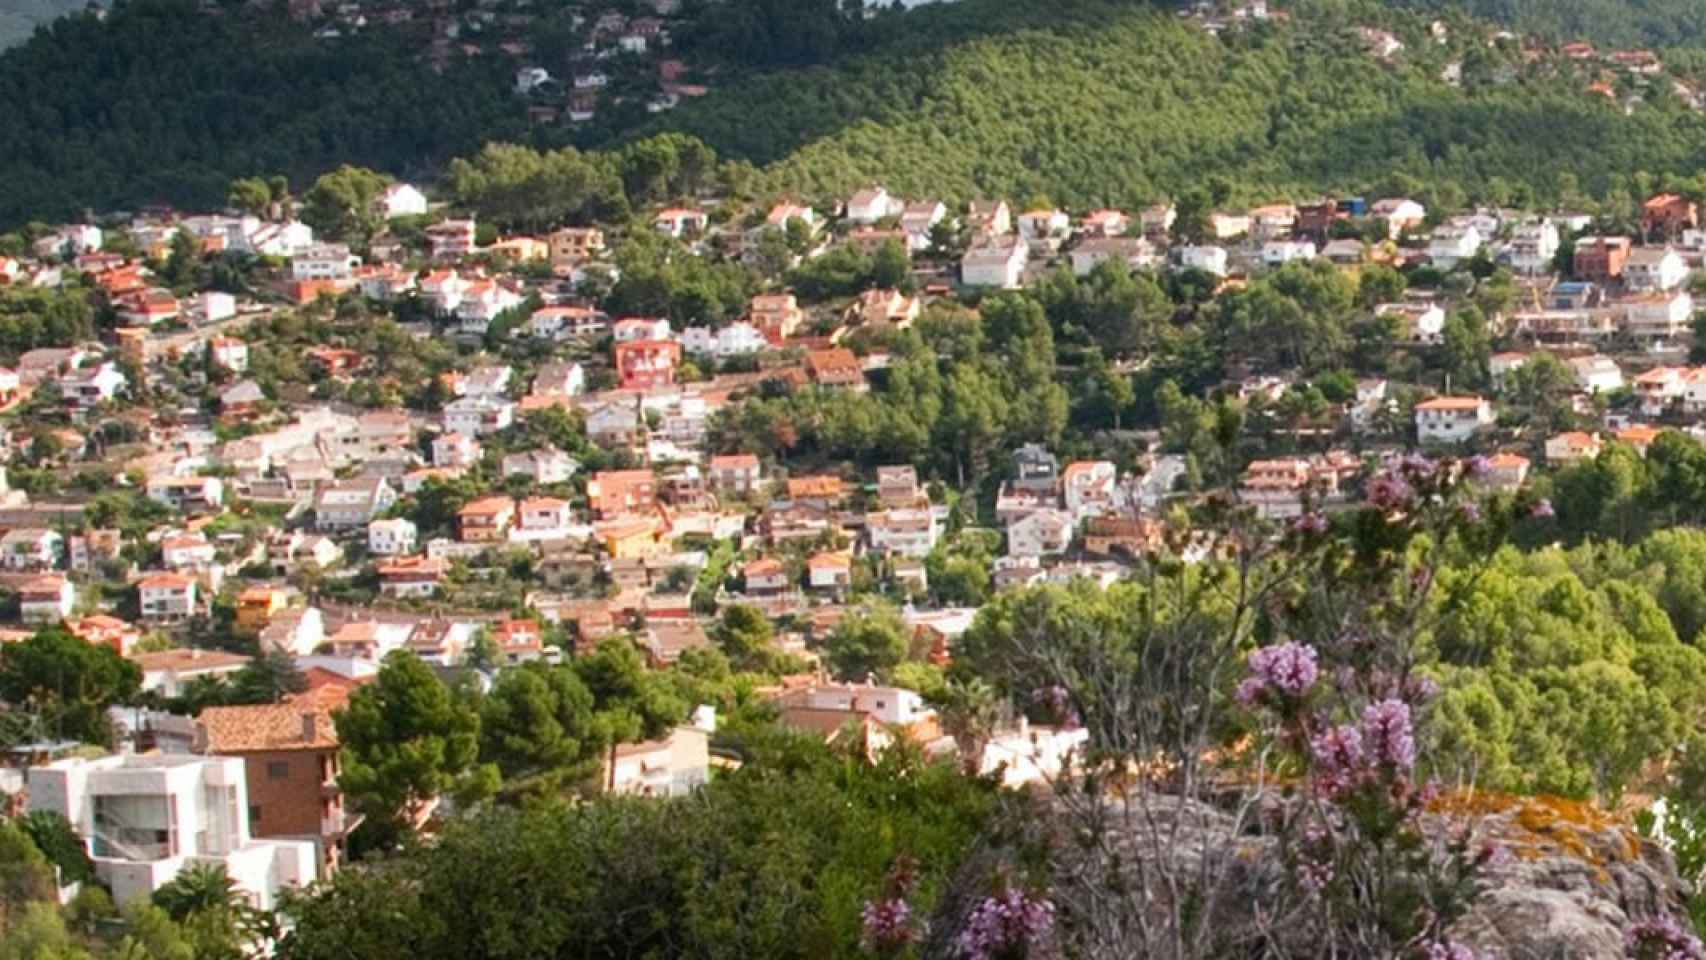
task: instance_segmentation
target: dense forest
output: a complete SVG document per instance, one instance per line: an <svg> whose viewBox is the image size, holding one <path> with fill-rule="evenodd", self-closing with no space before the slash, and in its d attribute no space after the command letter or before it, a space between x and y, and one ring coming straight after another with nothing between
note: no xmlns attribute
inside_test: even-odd
<svg viewBox="0 0 1706 960"><path fill-rule="evenodd" d="M734 0L686 5L677 29L681 54L719 76L713 94L634 128L612 120L577 131L526 127L503 57L457 59L440 74L420 60L420 38L379 31L322 41L270 8L226 6L206 15L190 0L128 0L107 18L68 16L0 57L0 97L14 108L0 135L0 226L154 203L215 206L234 176L285 174L299 184L346 162L409 177L430 177L489 141L575 141L584 149L608 149L663 130L694 134L725 156L764 168L760 186L818 197L880 179L905 193L1136 204L1220 178L1219 201L1238 202L1332 190L1443 189L1445 198L1562 200L1628 193L1642 170L1656 176L1697 169L1706 155L1706 121L1663 82L1618 81L1618 103L1586 92L1593 73L1483 43L1484 28L1454 13L1451 41L1435 44L1425 28L1444 0L1303 0L1290 26L1273 22L1213 37L1165 2L970 0L866 18L847 15L833 0ZM1704 12L1691 2L1547 4L1474 0L1471 10L1549 35L1690 40ZM1369 54L1355 26L1377 23L1405 40L1405 50L1387 61ZM1706 58L1685 49L1670 56L1688 78ZM1460 86L1441 79L1448 64L1462 67Z"/></svg>
<svg viewBox="0 0 1706 960"><path fill-rule="evenodd" d="M357 163L403 174L427 171L490 140L513 136L524 122L508 92L508 68L500 62L460 61L435 74L398 38L377 33L320 42L275 11L234 8L212 15L199 12L193 0L134 0L116 7L104 25L92 16L67 17L0 57L0 101L8 105L0 135L0 223L76 216L81 210L132 207L155 202L212 206L222 201L231 178L254 174L283 174L300 183L342 163Z"/></svg>
<svg viewBox="0 0 1706 960"><path fill-rule="evenodd" d="M1571 181L1598 196L1635 171L1670 172L1697 167L1706 143L1706 123L1680 103L1657 97L1631 115L1586 91L1586 80L1482 50L1464 54L1465 82L1460 90L1440 81L1439 72L1457 50L1425 42L1417 22L1405 55L1388 64L1364 52L1351 20L1253 29L1218 40L1187 21L1138 5L1081 0L1051 6L1052 26L1014 30L936 49L862 55L830 67L751 77L728 92L678 110L667 125L703 138L722 153L770 164L774 187L816 195L879 179L909 194L1037 196L1068 204L1141 202L1222 176L1234 200L1335 189L1377 189L1397 174L1429 183L1451 182L1477 196L1497 180L1526 186L1543 199ZM980 6L995 15L1010 5L992 0Z"/></svg>

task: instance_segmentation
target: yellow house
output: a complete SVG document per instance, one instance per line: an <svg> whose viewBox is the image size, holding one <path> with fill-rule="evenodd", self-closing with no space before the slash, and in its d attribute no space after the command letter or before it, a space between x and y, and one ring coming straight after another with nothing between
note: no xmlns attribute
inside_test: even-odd
<svg viewBox="0 0 1706 960"><path fill-rule="evenodd" d="M643 559L660 553L664 546L656 535L656 530L653 520L646 518L626 518L601 524L598 528L598 535L609 557L613 559Z"/></svg>
<svg viewBox="0 0 1706 960"><path fill-rule="evenodd" d="M236 628L251 633L257 633L266 627L275 615L286 609L289 603L289 595L286 590L276 587L251 587L241 592L238 598L236 616Z"/></svg>

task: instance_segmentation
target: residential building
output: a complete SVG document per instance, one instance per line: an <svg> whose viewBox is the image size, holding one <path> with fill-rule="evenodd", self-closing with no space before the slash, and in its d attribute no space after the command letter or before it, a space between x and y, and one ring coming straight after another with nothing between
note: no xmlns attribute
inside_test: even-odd
<svg viewBox="0 0 1706 960"><path fill-rule="evenodd" d="M535 338L557 340L593 337L604 334L611 329L610 319L607 314L594 308L585 306L548 306L535 311L530 316L525 326L527 334Z"/></svg>
<svg viewBox="0 0 1706 960"><path fill-rule="evenodd" d="M517 527L510 533L511 539L558 539L567 535L573 522L572 506L569 501L552 497L531 497L521 501L517 510Z"/></svg>
<svg viewBox="0 0 1706 960"><path fill-rule="evenodd" d="M1687 369L1681 367L1661 366L1643 372L1635 377L1632 385L1640 404L1642 416L1653 417L1659 416L1684 399Z"/></svg>
<svg viewBox="0 0 1706 960"><path fill-rule="evenodd" d="M425 231L430 250L430 255L435 259L459 258L477 251L476 226L474 219L448 219L428 227Z"/></svg>
<svg viewBox="0 0 1706 960"><path fill-rule="evenodd" d="M1633 249L1632 242L1628 237L1615 237L1597 236L1580 238L1577 242L1572 259L1573 275L1580 280L1604 285L1621 279Z"/></svg>
<svg viewBox="0 0 1706 960"><path fill-rule="evenodd" d="M315 843L292 840L257 840L251 835L250 802L243 759L175 754L133 755L64 759L28 770L28 805L31 811L48 811L64 817L83 840L98 876L120 906L147 899L192 865L222 866L241 897L263 911L277 908L282 890L311 883L318 875Z"/></svg>
<svg viewBox="0 0 1706 960"><path fill-rule="evenodd" d="M607 250L604 231L595 227L565 227L551 233L546 238L549 248L549 255L553 264L572 264L602 256Z"/></svg>
<svg viewBox="0 0 1706 960"><path fill-rule="evenodd" d="M388 185L377 201L380 212L387 220L410 216L422 216L427 213L428 205L426 196L415 186L405 183L397 183Z"/></svg>
<svg viewBox="0 0 1706 960"><path fill-rule="evenodd" d="M58 384L63 400L73 411L86 411L102 403L114 400L127 383L125 376L113 362L103 361L91 366L70 370L59 377Z"/></svg>
<svg viewBox="0 0 1706 960"><path fill-rule="evenodd" d="M1262 260L1265 266L1272 268L1281 266L1290 262L1314 259L1317 255L1317 246L1313 241L1303 240L1280 239L1267 241L1262 247Z"/></svg>
<svg viewBox="0 0 1706 960"><path fill-rule="evenodd" d="M1548 464L1556 466L1565 466L1596 458L1604 447L1599 435L1576 431L1556 435L1547 439L1545 446L1545 454Z"/></svg>
<svg viewBox="0 0 1706 960"><path fill-rule="evenodd" d="M639 340L614 344L614 362L621 385L624 389L642 390L673 384L682 358L682 344L673 340Z"/></svg>
<svg viewBox="0 0 1706 960"><path fill-rule="evenodd" d="M1625 310L1624 331L1633 336L1663 341L1677 338L1690 329L1694 314L1695 305L1691 293L1686 289L1675 289L1668 291L1651 293L1628 298L1616 304Z"/></svg>
<svg viewBox="0 0 1706 960"><path fill-rule="evenodd" d="M838 593L843 593L850 588L852 559L849 554L840 552L832 553L825 552L812 555L807 562L807 582L810 589Z"/></svg>
<svg viewBox="0 0 1706 960"><path fill-rule="evenodd" d="M1062 474L1062 488L1066 510L1076 518L1082 518L1113 509L1116 505L1117 487L1117 469L1110 461L1079 461L1067 465Z"/></svg>
<svg viewBox="0 0 1706 960"><path fill-rule="evenodd" d="M1677 237L1685 230L1699 227L1699 207L1695 201L1674 193L1661 193L1645 201L1642 210L1642 231L1649 237Z"/></svg>
<svg viewBox="0 0 1706 960"><path fill-rule="evenodd" d="M1426 251L1434 266L1441 270L1449 271L1474 258L1480 251L1483 241L1480 231L1472 225L1447 224L1435 229Z"/></svg>
<svg viewBox="0 0 1706 960"><path fill-rule="evenodd" d="M749 304L749 321L758 328L769 342L778 345L795 334L804 321L805 315L793 293L761 294L753 297Z"/></svg>
<svg viewBox="0 0 1706 960"><path fill-rule="evenodd" d="M508 427L514 422L515 404L507 399L483 395L464 397L445 405L443 411L443 421L446 431L476 437L498 432Z"/></svg>
<svg viewBox="0 0 1706 960"><path fill-rule="evenodd" d="M1686 281L1689 271L1686 263L1679 252L1669 246L1661 248L1642 247L1632 251L1625 265L1623 279L1629 289L1636 292L1660 292L1676 289Z"/></svg>
<svg viewBox="0 0 1706 960"><path fill-rule="evenodd" d="M448 568L448 562L438 557L397 557L386 559L375 566L380 580L380 591L383 595L396 598L423 598L435 595Z"/></svg>
<svg viewBox="0 0 1706 960"><path fill-rule="evenodd" d="M76 601L76 589L68 578L56 574L32 578L18 587L21 620L26 624L48 624L59 623L70 616Z"/></svg>
<svg viewBox="0 0 1706 960"><path fill-rule="evenodd" d="M380 514L396 503L397 494L383 477L366 477L342 482L321 490L314 500L315 528L322 531L340 531L364 528Z"/></svg>
<svg viewBox="0 0 1706 960"><path fill-rule="evenodd" d="M1007 525L1007 555L1036 557L1061 553L1067 550L1071 543L1076 525L1073 516L1065 511L1050 506L1027 512Z"/></svg>
<svg viewBox="0 0 1706 960"><path fill-rule="evenodd" d="M183 477L167 475L161 475L148 479L145 492L150 499L185 513L219 512L223 509L224 495L224 483L221 478L208 476Z"/></svg>
<svg viewBox="0 0 1706 960"><path fill-rule="evenodd" d="M713 488L719 491L745 496L756 490L762 479L762 468L758 458L753 454L713 455L708 464L708 481Z"/></svg>
<svg viewBox="0 0 1706 960"><path fill-rule="evenodd" d="M405 518L395 518L375 520L368 524L368 552L376 556L387 557L414 554L417 543L417 528L413 522Z"/></svg>
<svg viewBox="0 0 1706 960"><path fill-rule="evenodd" d="M1431 344L1440 342L1446 317L1444 309L1437 303L1427 301L1380 304L1374 310L1378 317L1397 316L1402 327L1401 334L1404 339L1418 343Z"/></svg>
<svg viewBox="0 0 1706 960"><path fill-rule="evenodd" d="M506 538L509 528L515 519L515 502L508 497L492 496L478 499L463 506L457 513L457 528L459 540L466 543L482 543L500 541Z"/></svg>
<svg viewBox="0 0 1706 960"><path fill-rule="evenodd" d="M1518 226L1513 233L1508 250L1508 259L1511 267L1515 272L1532 275L1552 272L1553 264L1561 245L1561 238L1557 225L1548 218Z"/></svg>
<svg viewBox="0 0 1706 960"><path fill-rule="evenodd" d="M689 727L678 727L662 739L616 745L605 763L604 783L607 791L613 794L655 797L676 797L688 795L706 784L709 778L709 734L706 730Z"/></svg>
<svg viewBox="0 0 1706 960"><path fill-rule="evenodd" d="M542 448L509 455L503 458L501 468L504 476L525 476L537 485L550 485L568 482L580 465L575 460L563 451L553 448Z"/></svg>
<svg viewBox="0 0 1706 960"><path fill-rule="evenodd" d="M1018 490L1038 492L1053 496L1058 490L1060 473L1058 460L1053 454L1039 444L1024 444L1014 453L1015 477L1013 484Z"/></svg>
<svg viewBox="0 0 1706 960"><path fill-rule="evenodd" d="M1029 260L1029 246L1022 237L1003 233L967 251L961 259L961 281L965 286L1010 289L1018 288Z"/></svg>
<svg viewBox="0 0 1706 960"><path fill-rule="evenodd" d="M1369 215L1374 219L1382 221L1387 225L1387 239L1396 240L1405 232L1418 229L1426 222L1426 208L1421 204L1410 199L1401 198L1385 198L1377 201L1369 207Z"/></svg>
<svg viewBox="0 0 1706 960"><path fill-rule="evenodd" d="M594 474L587 484L587 496L595 516L601 519L610 519L626 513L645 512L654 509L657 503L657 485L655 475L649 470L624 470L620 471L602 471Z"/></svg>
<svg viewBox="0 0 1706 960"><path fill-rule="evenodd" d="M169 623L188 619L198 611L198 585L196 579L175 573L159 573L142 578L138 583L141 616L144 621L155 623Z"/></svg>
<svg viewBox="0 0 1706 960"><path fill-rule="evenodd" d="M137 664L142 674L141 689L168 698L179 696L191 682L202 679L227 680L250 662L249 657L222 651L187 648L177 648L168 650L131 654L128 658Z"/></svg>
<svg viewBox="0 0 1706 960"><path fill-rule="evenodd" d="M865 391L868 387L859 358L849 350L842 348L833 348L825 350L810 351L805 358L806 372L812 383L820 387Z"/></svg>
<svg viewBox="0 0 1706 960"><path fill-rule="evenodd" d="M1225 248L1211 245L1187 245L1178 249L1179 267L1188 270L1199 270L1217 277L1225 277L1229 270L1229 255Z"/></svg>
<svg viewBox="0 0 1706 960"><path fill-rule="evenodd" d="M920 484L916 468L911 465L895 465L891 466L879 466L876 471L878 500L886 508L910 508L929 504Z"/></svg>
<svg viewBox="0 0 1706 960"><path fill-rule="evenodd" d="M682 339L683 348L690 353L709 355L717 359L725 359L759 353L771 346L764 332L754 324L743 322L736 322L718 329L707 327L690 327L683 332Z"/></svg>
<svg viewBox="0 0 1706 960"><path fill-rule="evenodd" d="M922 508L897 508L869 513L866 518L866 528L872 550L880 553L920 559L928 555L940 538L941 528L934 512L926 506Z"/></svg>
<svg viewBox="0 0 1706 960"><path fill-rule="evenodd" d="M19 527L7 531L0 539L0 563L5 569L15 571L41 571L57 568L65 554L65 539L58 531L40 528Z"/></svg>
<svg viewBox="0 0 1706 960"><path fill-rule="evenodd" d="M1441 396L1420 403L1415 406L1415 417L1419 441L1424 444L1435 443L1458 443L1469 439L1476 433L1493 424L1495 420L1491 404L1479 396Z"/></svg>
<svg viewBox="0 0 1706 960"><path fill-rule="evenodd" d="M905 210L905 203L880 186L876 186L855 192L846 205L846 219L854 224L871 225L883 220L900 216Z"/></svg>
<svg viewBox="0 0 1706 960"><path fill-rule="evenodd" d="M451 432L442 434L432 441L432 461L434 467L456 470L471 468L482 459L483 449L479 441L464 433Z"/></svg>
<svg viewBox="0 0 1706 960"><path fill-rule="evenodd" d="M349 247L343 244L322 244L311 247L292 258L292 278L297 281L340 280L350 280L361 265L361 258L352 254Z"/></svg>
<svg viewBox="0 0 1706 960"><path fill-rule="evenodd" d="M1617 363L1609 357L1602 354L1595 354L1587 356L1573 358L1568 362L1574 372L1578 389L1589 394L1608 393L1620 389L1625 385L1622 372Z"/></svg>
<svg viewBox="0 0 1706 960"><path fill-rule="evenodd" d="M1255 507L1259 515L1271 519L1287 519L1299 516L1311 501L1318 502L1338 494L1338 476L1333 470L1319 470L1310 461L1299 458L1253 461L1245 470L1239 491L1239 499Z"/></svg>
<svg viewBox="0 0 1706 960"><path fill-rule="evenodd" d="M704 211L680 208L671 208L659 212L653 220L654 228L661 232L677 238L693 236L703 233L709 225L709 217Z"/></svg>
<svg viewBox="0 0 1706 960"><path fill-rule="evenodd" d="M1079 276L1088 276L1098 265L1110 260L1124 265L1127 270L1147 269L1155 265L1157 258L1154 246L1146 238L1139 236L1099 236L1086 239L1072 249L1070 256L1073 272Z"/></svg>
<svg viewBox="0 0 1706 960"><path fill-rule="evenodd" d="M256 837L306 841L315 844L320 871L327 873L343 861L347 835L361 820L347 811L338 779L341 772L340 745L330 707L341 706L346 695L327 687L327 693L309 692L292 696L277 704L208 707L196 718L197 752L242 761L248 787L247 808L250 831Z"/></svg>

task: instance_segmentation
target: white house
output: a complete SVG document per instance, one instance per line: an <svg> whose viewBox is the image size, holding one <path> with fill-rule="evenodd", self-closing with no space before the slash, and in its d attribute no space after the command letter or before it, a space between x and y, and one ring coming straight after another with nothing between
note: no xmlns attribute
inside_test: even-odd
<svg viewBox="0 0 1706 960"><path fill-rule="evenodd" d="M690 327L683 331L682 338L683 348L688 352L708 355L720 359L758 353L770 347L769 342L758 328L750 323L739 321L717 330L706 327Z"/></svg>
<svg viewBox="0 0 1706 960"><path fill-rule="evenodd" d="M892 195L883 187L879 186L857 191L849 200L846 207L846 219L854 224L870 225L891 217L898 217L905 210L905 203Z"/></svg>
<svg viewBox="0 0 1706 960"><path fill-rule="evenodd" d="M386 220L409 216L419 216L427 213L428 203L426 196L415 186L405 183L390 184L378 200L380 208Z"/></svg>
<svg viewBox="0 0 1706 960"><path fill-rule="evenodd" d="M65 539L57 530L19 527L8 531L0 539L0 564L7 570L22 571L48 570L57 567L65 552Z"/></svg>
<svg viewBox="0 0 1706 960"><path fill-rule="evenodd" d="M1687 289L1675 289L1636 296L1619 303L1625 310L1625 329L1630 335L1667 340L1677 337L1687 330L1694 316L1694 304L1692 296Z"/></svg>
<svg viewBox="0 0 1706 960"><path fill-rule="evenodd" d="M343 244L320 244L303 251L292 258L292 276L295 281L343 280L351 278L361 263L361 258L352 254L348 246Z"/></svg>
<svg viewBox="0 0 1706 960"><path fill-rule="evenodd" d="M1480 231L1473 226L1444 225L1434 231L1427 250L1430 259L1436 268L1449 271L1475 257L1480 250L1483 240Z"/></svg>
<svg viewBox="0 0 1706 960"><path fill-rule="evenodd" d="M777 705L783 709L865 714L884 725L906 727L935 716L919 694L906 688L856 684L827 684L801 688L787 692L778 699Z"/></svg>
<svg viewBox="0 0 1706 960"><path fill-rule="evenodd" d="M1574 372L1578 389L1589 394L1607 393L1623 388L1625 380L1618 365L1611 357L1600 354L1571 358L1569 362Z"/></svg>
<svg viewBox="0 0 1706 960"><path fill-rule="evenodd" d="M1415 418L1419 442L1424 443L1456 443L1464 441L1495 422L1492 406L1487 400L1477 396L1441 396L1420 403L1415 406Z"/></svg>
<svg viewBox="0 0 1706 960"><path fill-rule="evenodd" d="M553 448L532 450L505 456L501 464L503 476L525 476L541 486L568 482L578 468L578 463L563 451Z"/></svg>
<svg viewBox="0 0 1706 960"><path fill-rule="evenodd" d="M1398 316L1404 328L1402 335L1409 340L1421 343L1437 343L1441 339L1446 316L1444 309L1435 302L1406 302L1377 305L1374 312L1378 317Z"/></svg>
<svg viewBox="0 0 1706 960"><path fill-rule="evenodd" d="M701 210L681 208L671 208L660 211L653 220L654 229L673 237L681 238L690 234L701 233L709 226L709 216Z"/></svg>
<svg viewBox="0 0 1706 960"><path fill-rule="evenodd" d="M196 613L198 592L197 581L191 577L173 573L160 573L144 577L138 583L138 590L142 620L150 622L177 622L188 618Z"/></svg>
<svg viewBox="0 0 1706 960"><path fill-rule="evenodd" d="M1139 236L1120 236L1106 237L1098 236L1086 239L1071 250L1070 257L1074 273L1079 276L1086 276L1102 263L1109 260L1122 262L1128 270L1147 269L1157 262L1154 247L1146 238Z"/></svg>
<svg viewBox="0 0 1706 960"><path fill-rule="evenodd" d="M1053 784L1079 758L1087 745L1089 731L1083 727L1059 728L1031 726L1022 715L1017 728L996 733L985 742L978 768L980 776L991 776L1000 771L1002 784L1012 790L1030 784Z"/></svg>
<svg viewBox="0 0 1706 960"><path fill-rule="evenodd" d="M1688 276L1688 267L1681 255L1672 247L1656 248L1645 247L1632 250L1624 266L1623 279L1630 290L1638 292L1668 291L1681 286Z"/></svg>
<svg viewBox="0 0 1706 960"><path fill-rule="evenodd" d="M448 431L474 437L482 436L503 430L513 423L515 404L507 400L486 396L475 396L463 398L446 405L443 411L444 428Z"/></svg>
<svg viewBox="0 0 1706 960"><path fill-rule="evenodd" d="M207 291L190 299L187 311L191 318L200 323L213 323L233 317L236 313L236 299L232 294L219 291Z"/></svg>
<svg viewBox="0 0 1706 960"><path fill-rule="evenodd" d="M1115 504L1117 485L1117 470L1114 464L1108 461L1079 461L1068 464L1062 472L1062 484L1066 509L1074 518L1081 518L1112 508Z"/></svg>
<svg viewBox="0 0 1706 960"><path fill-rule="evenodd" d="M57 623L69 617L75 605L76 589L68 578L56 574L39 577L28 581L19 587L20 613L22 621L27 624L44 624Z"/></svg>
<svg viewBox="0 0 1706 960"><path fill-rule="evenodd" d="M314 508L316 529L323 531L351 530L365 526L396 502L397 494L383 477L344 481L320 491L316 497Z"/></svg>
<svg viewBox="0 0 1706 960"><path fill-rule="evenodd" d="M961 281L966 286L989 287L1008 289L1018 288L1029 257L1029 246L1021 235L998 235L982 245L967 251L961 262Z"/></svg>
<svg viewBox="0 0 1706 960"><path fill-rule="evenodd" d="M1007 553L1011 556L1040 556L1064 552L1070 545L1076 527L1071 513L1055 508L1041 508L1025 514L1007 525Z"/></svg>
<svg viewBox="0 0 1706 960"><path fill-rule="evenodd" d="M458 469L470 468L481 459L483 452L480 442L469 435L457 432L444 433L433 440L431 450L433 466L437 468Z"/></svg>
<svg viewBox="0 0 1706 960"><path fill-rule="evenodd" d="M1371 217L1386 222L1388 239L1395 240L1406 230L1421 226L1426 219L1426 208L1421 204L1407 198L1385 198L1374 203L1370 209Z"/></svg>
<svg viewBox="0 0 1706 960"><path fill-rule="evenodd" d="M247 372L249 362L249 349L246 342L232 337L214 337L209 344L214 363L222 369L235 373Z"/></svg>
<svg viewBox="0 0 1706 960"><path fill-rule="evenodd" d="M619 320L613 325L613 342L620 343L639 341L658 341L675 339L669 320L664 318L627 317Z"/></svg>
<svg viewBox="0 0 1706 960"><path fill-rule="evenodd" d="M909 252L916 253L928 249L931 244L931 235L936 225L946 219L948 212L946 206L938 201L925 201L906 204L901 216L901 228L906 235Z"/></svg>
<svg viewBox="0 0 1706 960"><path fill-rule="evenodd" d="M62 397L68 405L75 409L88 410L103 402L111 402L126 385L126 377L113 362L102 362L91 366L71 370L60 377L59 386Z"/></svg>
<svg viewBox="0 0 1706 960"><path fill-rule="evenodd" d="M1317 247L1311 240L1271 240L1262 246L1262 258L1265 266L1276 267L1290 262L1313 259L1317 254Z"/></svg>
<svg viewBox="0 0 1706 960"><path fill-rule="evenodd" d="M1195 245L1181 247L1178 254L1181 268L1201 270L1219 277L1224 277L1228 274L1229 254L1223 247L1209 245Z"/></svg>
<svg viewBox="0 0 1706 960"><path fill-rule="evenodd" d="M1525 274L1549 273L1562 241L1558 228L1549 218L1517 227L1513 233L1508 253L1509 262L1512 269Z"/></svg>
<svg viewBox="0 0 1706 960"><path fill-rule="evenodd" d="M374 520L368 524L368 549L371 554L378 556L393 556L413 554L416 550L417 538L417 529L414 523L405 518L394 518Z"/></svg>
<svg viewBox="0 0 1706 960"><path fill-rule="evenodd" d="M66 759L28 770L27 793L30 811L49 811L65 817L85 844L97 874L120 906L150 897L191 865L223 866L244 900L263 910L276 907L283 889L309 884L317 878L319 856L313 840L257 840L250 835L251 797L247 789L244 758L181 754L126 755Z"/></svg>
<svg viewBox="0 0 1706 960"><path fill-rule="evenodd" d="M915 558L924 558L933 549L940 535L941 529L934 512L926 507L922 509L894 509L869 513L867 517L867 529L872 549L877 552Z"/></svg>

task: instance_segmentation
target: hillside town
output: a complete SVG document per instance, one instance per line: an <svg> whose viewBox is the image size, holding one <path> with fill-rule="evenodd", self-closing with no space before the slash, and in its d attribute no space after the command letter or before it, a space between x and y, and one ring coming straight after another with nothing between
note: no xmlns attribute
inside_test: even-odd
<svg viewBox="0 0 1706 960"><path fill-rule="evenodd" d="M1432 210L1407 197L1335 198L1243 208L1021 209L1000 198L959 207L874 186L816 206L788 197L732 216L724 199L704 196L619 221L502 235L417 186L392 182L374 198L377 229L361 246L316 235L284 202L259 213L154 211L36 230L22 254L0 257L4 295L83 297L104 321L95 340L22 349L0 373L11 481L0 509L0 577L10 645L54 627L137 666L142 700L110 707L115 752L95 757L45 725L23 726L0 784L93 837L93 864L118 901L155 894L188 862L219 862L259 906L338 868L360 816L343 806L337 714L402 650L443 676L492 678L530 663L567 663L618 642L658 672L717 645L733 609L768 620L782 669L757 691L786 727L875 754L900 737L943 756L963 750L919 691L831 667L824 650L841 625L882 605L921 661L945 667L987 596L1045 584L1118 583L1164 558L1197 564L1223 547L1189 518L1210 496L1196 451L1163 405L1160 430L1117 426L1060 450L1035 441L998 453L981 487L904 462L857 462L743 446L736 414L753 400L894 394L896 340L1070 277L1090 284L1142 275L1220 298L1282 279L1333 275L1383 294L1358 307L1403 356L1442 351L1465 308L1484 321L1485 388L1473 393L1410 363L1411 378L1354 370L1315 380L1246 352L1240 374L1209 391L1273 427L1257 453L1236 464L1236 500L1278 535L1383 495L1368 479L1414 450L1473 455L1475 484L1510 493L1619 445L1643 455L1665 430L1706 438L1706 368L1690 358L1706 235L1695 199L1656 193L1626 225L1566 211ZM767 282L726 322L613 312L624 246L666 243L673 257L742 264ZM607 793L674 796L708 782L718 711L706 703L683 726L614 747L595 779ZM1052 777L1086 737L1083 728L1030 726L1022 715L982 743L968 765L1017 785ZM300 689L252 703L223 704L219 691L280 661L301 678ZM872 266L848 285L785 285L850 257ZM432 795L407 812L423 828L452 807ZM1130 376L1150 361L1135 351L1105 360ZM396 361L418 355L424 382L402 382ZM192 854L175 839L190 825L203 837Z"/></svg>

